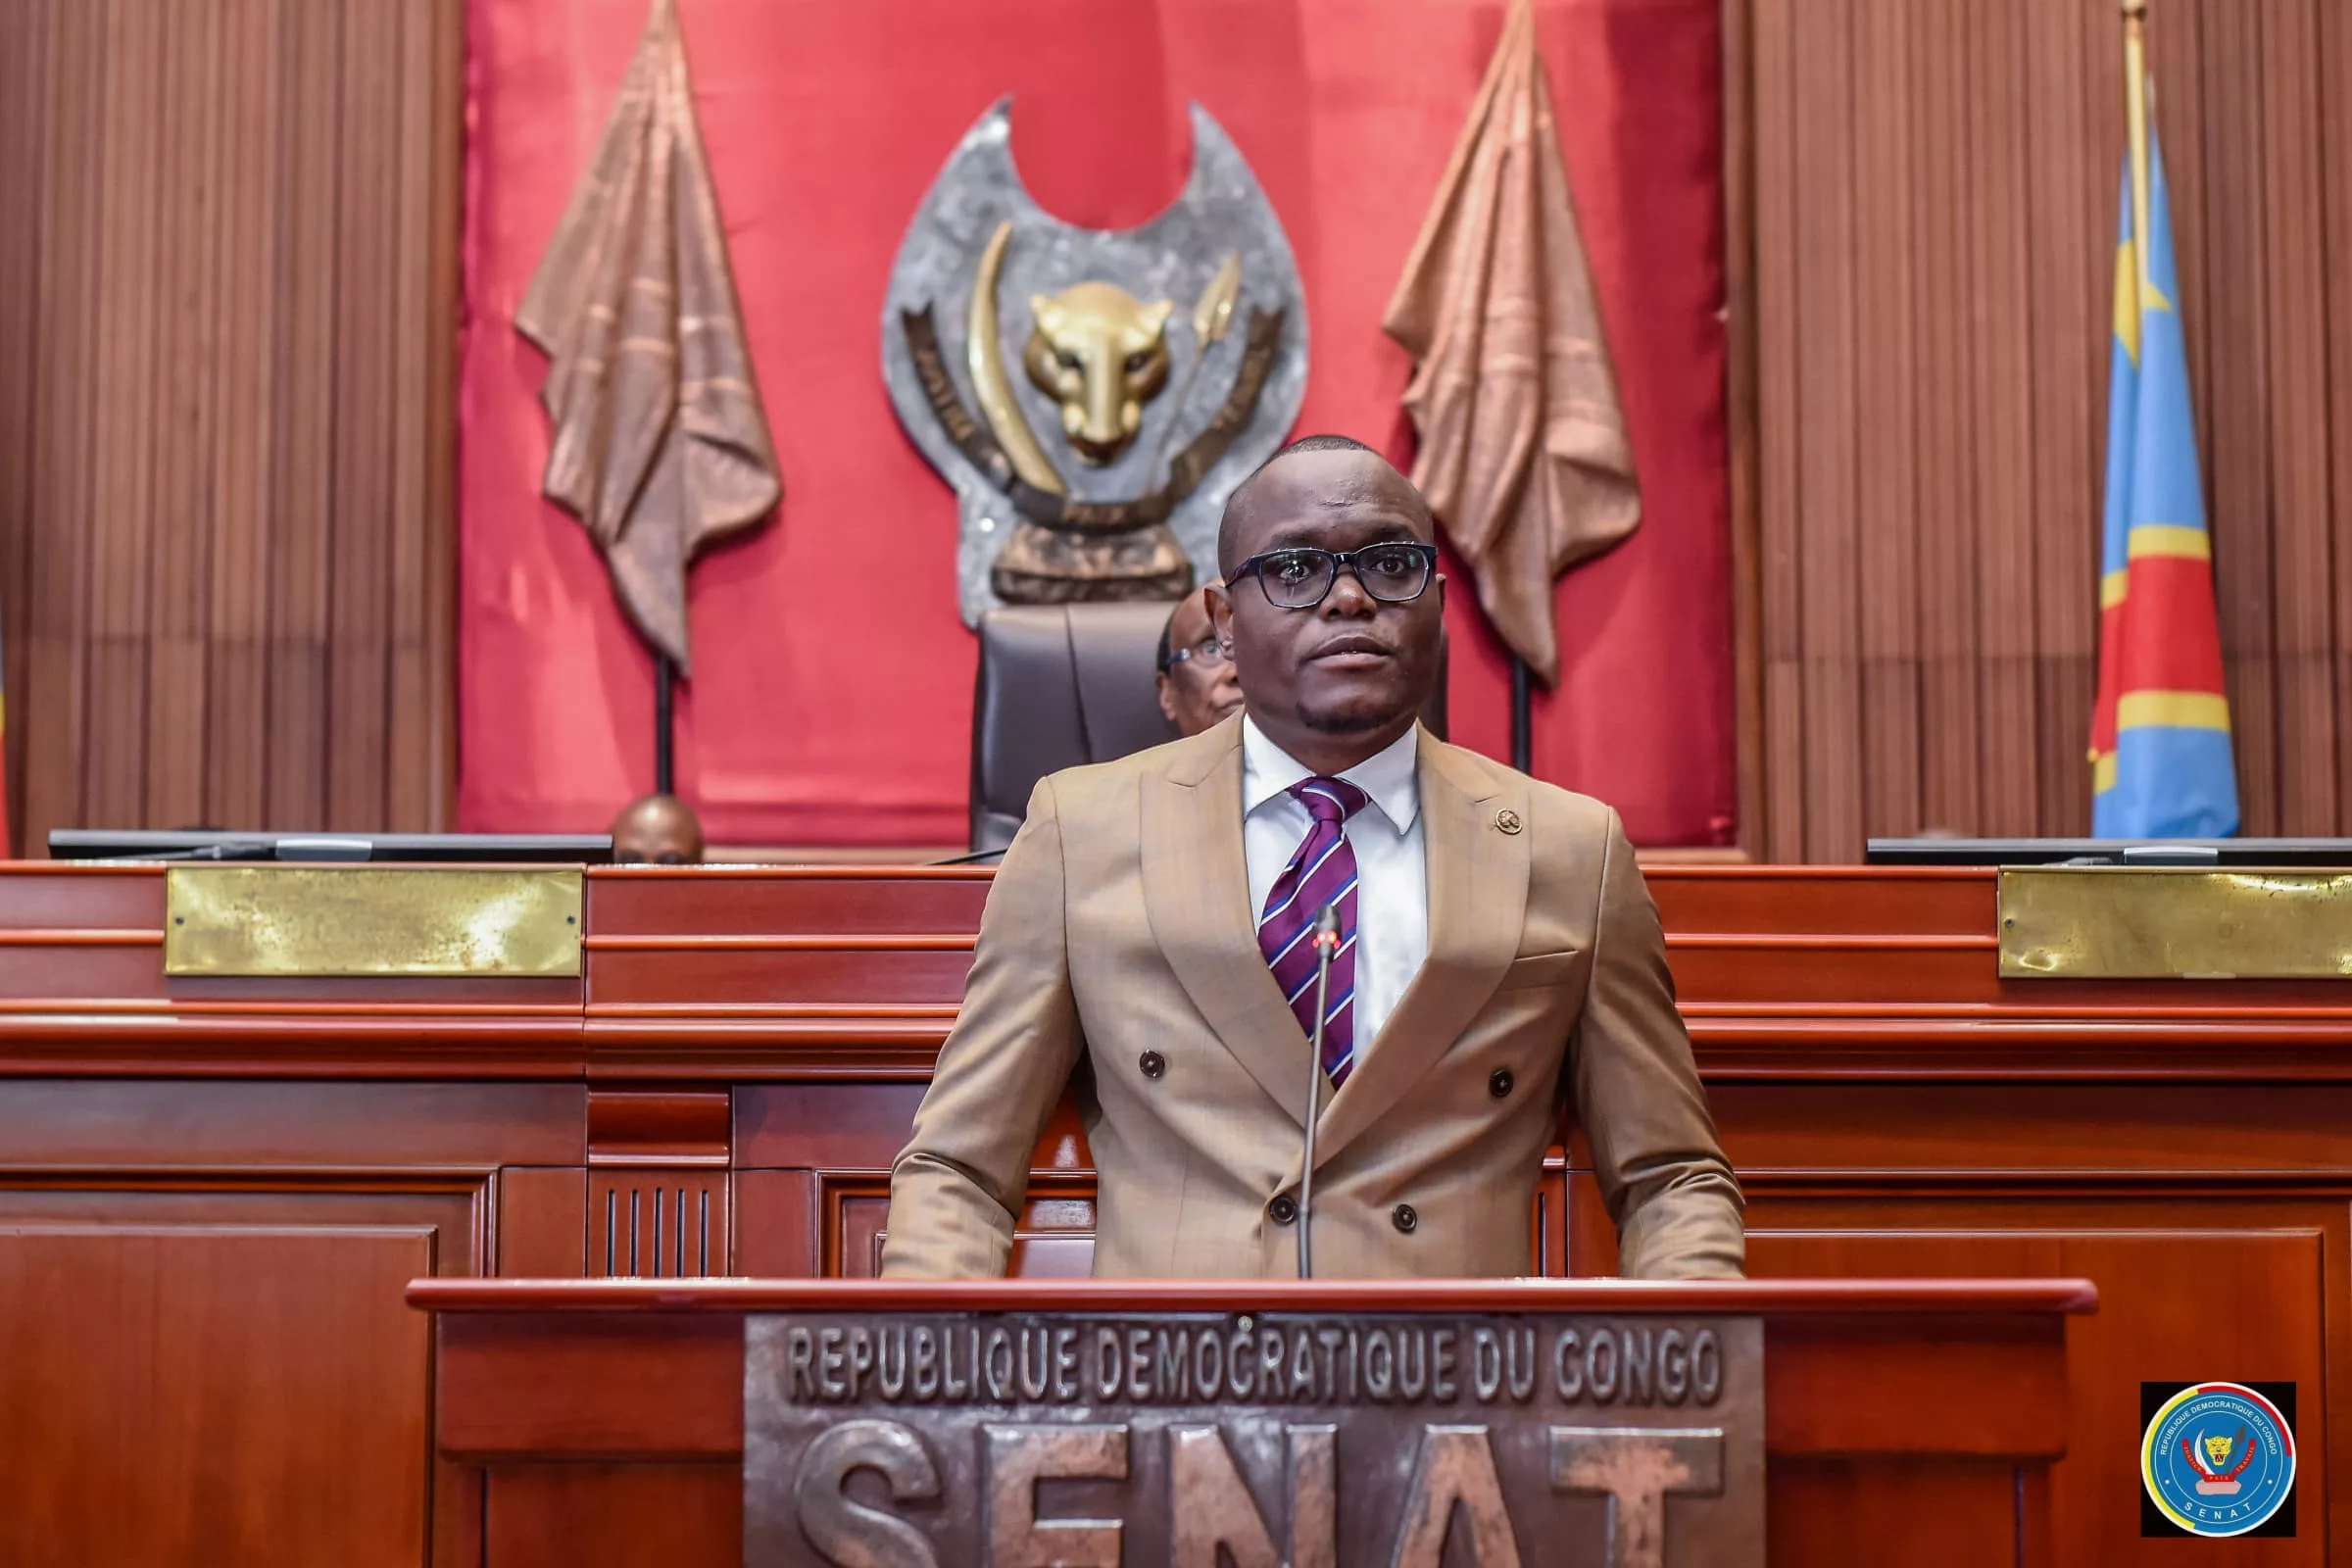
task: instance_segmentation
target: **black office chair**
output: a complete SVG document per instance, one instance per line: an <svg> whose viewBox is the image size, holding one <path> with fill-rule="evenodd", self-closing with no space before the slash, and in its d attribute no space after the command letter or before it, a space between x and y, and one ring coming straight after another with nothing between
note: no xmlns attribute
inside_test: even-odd
<svg viewBox="0 0 2352 1568"><path fill-rule="evenodd" d="M1029 797L1039 779L1063 768L1107 760L1177 738L1157 704L1155 662L1158 638L1173 606L1166 603L1011 607L986 612L979 622L980 654L975 689L970 795L970 844L975 855L1007 847L1023 819ZM1441 642L1438 683L1422 720L1439 737L1446 735L1446 657Z"/></svg>

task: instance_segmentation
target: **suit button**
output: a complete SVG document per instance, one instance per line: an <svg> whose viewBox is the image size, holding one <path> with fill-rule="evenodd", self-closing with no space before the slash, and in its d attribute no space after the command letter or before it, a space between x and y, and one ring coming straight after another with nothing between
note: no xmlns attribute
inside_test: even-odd
<svg viewBox="0 0 2352 1568"><path fill-rule="evenodd" d="M1490 1090L1493 1097L1499 1100L1506 1098L1511 1094L1515 1086L1514 1075L1507 1069L1496 1069L1490 1077Z"/></svg>
<svg viewBox="0 0 2352 1568"><path fill-rule="evenodd" d="M1268 1206L1268 1214L1277 1225L1286 1226L1293 1224L1298 1215L1296 1200L1287 1193L1273 1199Z"/></svg>
<svg viewBox="0 0 2352 1568"><path fill-rule="evenodd" d="M1139 1058L1139 1067L1145 1077L1153 1080L1161 1078L1165 1071L1165 1059L1158 1052L1146 1051Z"/></svg>
<svg viewBox="0 0 2352 1568"><path fill-rule="evenodd" d="M1410 1204L1398 1203L1392 1212L1393 1223L1397 1231L1404 1234L1412 1234L1417 1227L1418 1217L1416 1211Z"/></svg>

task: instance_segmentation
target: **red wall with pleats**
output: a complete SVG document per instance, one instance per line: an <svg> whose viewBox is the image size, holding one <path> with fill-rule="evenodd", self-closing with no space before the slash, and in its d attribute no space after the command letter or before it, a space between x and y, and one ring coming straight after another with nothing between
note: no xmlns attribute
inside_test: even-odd
<svg viewBox="0 0 2352 1568"><path fill-rule="evenodd" d="M1410 365L1377 325L1502 24L1497 0L677 0L756 366L783 469L786 496L774 525L705 558L692 582L696 675L677 702L679 784L723 844L952 845L963 837L973 641L955 612L953 496L901 435L880 380L881 298L906 223L953 144L996 96L1013 93L1015 155L1038 201L1071 222L1124 227L1172 198L1190 162L1186 102L1202 102L1249 156L1291 234L1308 296L1312 366L1299 430L1353 433L1409 462L1411 433L1397 404ZM1645 494L1646 521L1629 544L1562 581L1562 688L1536 703L1536 773L1611 801L1643 845L1725 845L1737 834L1724 381L1721 72L1719 0L1543 0L1539 24ZM596 139L647 13L647 0L471 0L461 469L461 827L593 828L651 782L653 677L579 525L537 495L549 435L536 396L545 362L514 333L512 314ZM1467 590L1451 596L1453 738L1493 755L1508 754L1508 667Z"/></svg>

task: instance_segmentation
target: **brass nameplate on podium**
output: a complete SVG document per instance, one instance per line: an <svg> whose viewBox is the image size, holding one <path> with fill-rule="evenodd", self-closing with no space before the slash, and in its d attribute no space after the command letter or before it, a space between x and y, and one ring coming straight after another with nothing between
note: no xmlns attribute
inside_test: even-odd
<svg viewBox="0 0 2352 1568"><path fill-rule="evenodd" d="M521 867L219 865L171 867L167 880L166 973L174 976L575 976L580 973L583 872L576 868Z"/></svg>
<svg viewBox="0 0 2352 1568"><path fill-rule="evenodd" d="M2003 978L2124 979L2230 979L2337 978L2352 976L2352 874L2324 871L2138 866L2002 868L1998 877L1999 971Z"/></svg>
<svg viewBox="0 0 2352 1568"><path fill-rule="evenodd" d="M1762 1568L1764 1536L1762 1331L1756 1318L1370 1313L1163 1314L861 1312L746 1319L745 1564L750 1568L863 1563L973 1568L1054 1563L1132 1568L1430 1568L1474 1558L1483 1567Z"/></svg>

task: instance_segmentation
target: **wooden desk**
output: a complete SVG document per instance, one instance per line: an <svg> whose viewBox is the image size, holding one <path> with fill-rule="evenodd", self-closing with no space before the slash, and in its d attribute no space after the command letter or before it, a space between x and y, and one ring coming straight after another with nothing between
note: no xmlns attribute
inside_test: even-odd
<svg viewBox="0 0 2352 1568"><path fill-rule="evenodd" d="M295 1518L306 1531L256 1541L250 1562L470 1563L481 1530L467 1481L428 1459L433 1355L420 1319L398 1304L410 1277L871 1273L889 1164L956 1004L989 873L962 869L626 869L590 874L584 978L548 981L170 981L163 976L161 870L28 863L0 867L0 1451L24 1506L0 1512L0 1562L174 1561L247 1518ZM2104 1307L2073 1327L2073 1454L2052 1472L2052 1518L2063 1561L2128 1560L2136 1549L2140 1381L2219 1378L2295 1382L2302 1451L2297 1538L2265 1545L2271 1561L2320 1564L2352 1469L2336 1453L2352 1415L2352 993L2333 984L2001 982L1990 872L1669 866L1649 871L1715 1116L1749 1196L1751 1270L1766 1277L2085 1276ZM1049 1132L1022 1228L1029 1271L1084 1272L1092 1215L1092 1166L1074 1119ZM1615 1249L1575 1141L1545 1184L1538 1224L1545 1273L1608 1273ZM148 1500L207 1477L193 1513ZM199 1420L156 1419L193 1399Z"/></svg>
<svg viewBox="0 0 2352 1568"><path fill-rule="evenodd" d="M990 1286L748 1282L662 1285L419 1280L408 1299L437 1314L437 1452L487 1494L486 1568L564 1568L660 1562L670 1568L734 1568L742 1562L746 1312L963 1311L1375 1313L1442 1322L1471 1312L1590 1314L1631 1324L1648 1315L1725 1314L1762 1318L1769 1562L1793 1568L1863 1561L1914 1568L2058 1563L2048 1505L2049 1468L2068 1443L2066 1316L2094 1310L2097 1294L2085 1281L1734 1284L1621 1288L1571 1284L1152 1284L1000 1282Z"/></svg>

